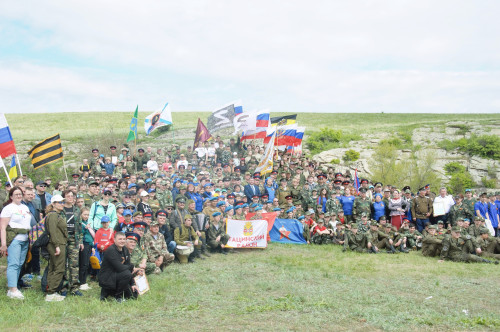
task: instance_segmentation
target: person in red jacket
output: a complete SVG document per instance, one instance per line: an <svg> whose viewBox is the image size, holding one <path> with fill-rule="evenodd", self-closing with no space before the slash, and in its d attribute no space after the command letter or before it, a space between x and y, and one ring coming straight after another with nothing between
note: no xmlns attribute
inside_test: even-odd
<svg viewBox="0 0 500 332"><path fill-rule="evenodd" d="M100 253L102 253L110 246L114 243L114 230L109 228L109 226L110 218L106 215L104 215L101 219L101 223L102 227L95 233L95 244Z"/></svg>

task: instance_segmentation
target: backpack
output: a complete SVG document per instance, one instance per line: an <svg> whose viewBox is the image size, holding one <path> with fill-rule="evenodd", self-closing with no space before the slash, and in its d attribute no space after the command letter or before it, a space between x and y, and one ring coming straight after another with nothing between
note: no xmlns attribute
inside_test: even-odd
<svg viewBox="0 0 500 332"><path fill-rule="evenodd" d="M47 250L47 246L50 240L50 236L47 228L45 222L48 215L56 212L51 211L38 223L32 227L29 233L29 239L33 250L40 248L40 254L44 259L49 260L50 256Z"/></svg>

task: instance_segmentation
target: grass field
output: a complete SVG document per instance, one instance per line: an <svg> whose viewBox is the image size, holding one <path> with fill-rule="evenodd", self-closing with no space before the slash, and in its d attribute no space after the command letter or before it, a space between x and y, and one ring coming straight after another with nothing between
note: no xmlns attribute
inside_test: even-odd
<svg viewBox="0 0 500 332"><path fill-rule="evenodd" d="M130 122L133 112L90 112L86 113L58 113L36 114L7 114L6 117L12 132L15 141L24 141L28 143L33 143L60 132L62 139L76 142L98 134L107 133L113 128L113 134L127 138ZM327 127L362 133L371 133L412 129L420 125L432 125L438 127L442 126L449 121L478 121L479 123L500 124L500 114L399 114L381 113L367 114L355 113L351 114L343 113L299 113L297 119L298 124L306 127L306 133L323 127ZM210 112L178 112L172 114L175 132L182 134L186 131L194 133L199 117L205 124ZM144 119L149 113L139 113L139 138L144 140L145 136L143 127ZM271 116L280 116L286 113L271 113Z"/></svg>
<svg viewBox="0 0 500 332"><path fill-rule="evenodd" d="M498 286L499 265L437 263L436 259L426 258L417 253L390 255L385 254L373 255L341 252L341 248L330 246L307 246L271 244L267 250L251 250L228 256L219 255L188 265L172 264L161 276L150 276L151 291L136 301L129 301L123 304L99 302L97 285L82 298L71 297L60 303L45 303L37 281L35 287L24 292L26 299L22 303L6 298L5 277L0 278L0 325L3 331L18 330L132 330L151 331L166 330L199 331L203 330L272 331L361 331L384 330L391 331L500 330ZM6 264L3 258L0 265Z"/></svg>

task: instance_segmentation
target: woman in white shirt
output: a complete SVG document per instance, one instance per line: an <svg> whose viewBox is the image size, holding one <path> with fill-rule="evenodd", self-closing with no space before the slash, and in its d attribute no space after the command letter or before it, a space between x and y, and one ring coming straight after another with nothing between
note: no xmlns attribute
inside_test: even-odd
<svg viewBox="0 0 500 332"><path fill-rule="evenodd" d="M7 296L13 299L24 299L23 295L17 287L18 280L20 272L26 257L29 245L28 235L31 225L31 221L32 217L28 207L22 203L23 196L23 192L20 187L14 186L9 193L9 199L6 205L1 212L0 217L0 238L1 240L0 255L8 255L7 260L7 279L8 289Z"/></svg>

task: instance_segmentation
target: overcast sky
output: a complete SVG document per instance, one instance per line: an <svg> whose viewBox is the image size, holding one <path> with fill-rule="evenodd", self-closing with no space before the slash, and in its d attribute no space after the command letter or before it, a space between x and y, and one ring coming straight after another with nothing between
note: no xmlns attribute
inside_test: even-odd
<svg viewBox="0 0 500 332"><path fill-rule="evenodd" d="M447 113L500 112L500 19L500 1L421 0L367 1L258 1L157 1L73 1L0 1L0 99L5 113L84 111L134 111L137 104L142 111L159 110L169 101L173 111L209 111L230 101L240 99L245 109L269 108L273 112L424 112Z"/></svg>

